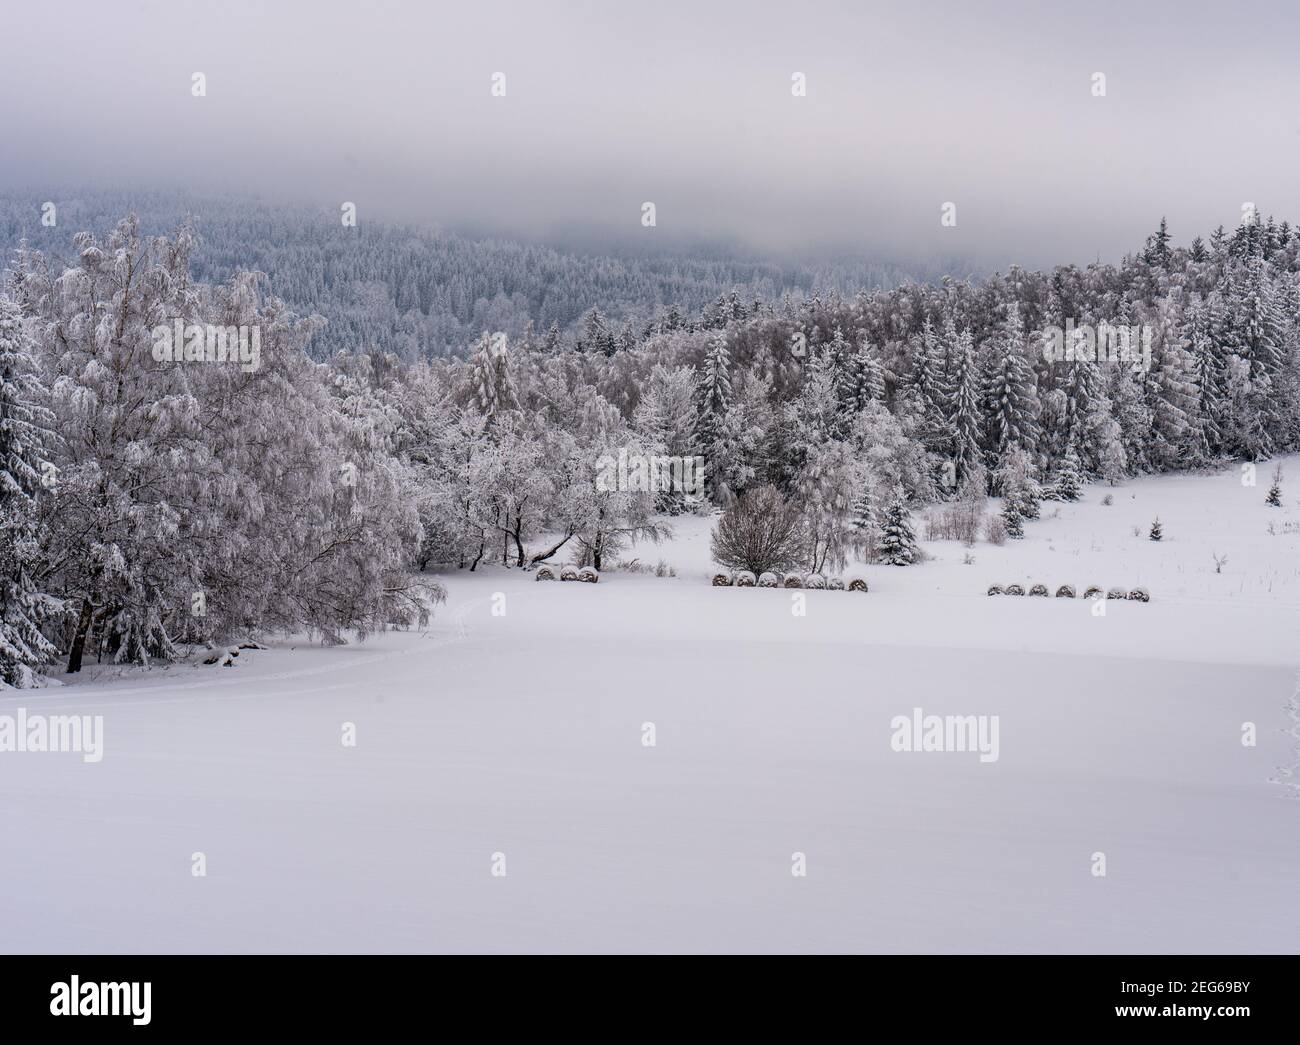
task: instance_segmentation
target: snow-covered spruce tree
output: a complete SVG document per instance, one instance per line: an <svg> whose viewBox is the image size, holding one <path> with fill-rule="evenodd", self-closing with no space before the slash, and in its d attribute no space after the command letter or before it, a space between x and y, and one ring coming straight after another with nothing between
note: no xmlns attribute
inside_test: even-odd
<svg viewBox="0 0 1300 1045"><path fill-rule="evenodd" d="M1158 542L1162 540L1163 534L1163 530L1162 525L1158 517L1151 524L1149 532L1149 540Z"/></svg>
<svg viewBox="0 0 1300 1045"><path fill-rule="evenodd" d="M1023 538L1024 532L1022 521L1023 517L1018 502L1011 497L1004 500L1001 516L1004 522L1007 536L1016 539Z"/></svg>
<svg viewBox="0 0 1300 1045"><path fill-rule="evenodd" d="M692 456L695 415L692 374L688 368L656 365L651 372L632 416L632 425L639 439L654 453L683 458ZM685 491L675 487L659 492L656 501L658 509L668 514L679 514L685 506Z"/></svg>
<svg viewBox="0 0 1300 1045"><path fill-rule="evenodd" d="M1035 376L1026 355L1028 344L1019 307L1014 303L1010 305L1002 334L995 345L993 362L985 383L983 394L991 431L991 456L996 471L1000 464L999 458L1008 447L1017 446L1032 453L1038 443L1040 405L1037 398Z"/></svg>
<svg viewBox="0 0 1300 1045"><path fill-rule="evenodd" d="M1270 506L1276 507L1280 507L1282 503L1281 498L1281 483L1283 475L1282 465L1279 463L1276 467L1273 474L1271 485L1268 492L1265 503Z"/></svg>
<svg viewBox="0 0 1300 1045"><path fill-rule="evenodd" d="M1071 445L1060 464L1054 481L1054 493L1058 499L1069 502L1077 501L1081 495L1082 479L1077 453Z"/></svg>
<svg viewBox="0 0 1300 1045"><path fill-rule="evenodd" d="M879 562L888 565L902 566L914 564L919 556L909 511L900 495L890 503L884 513L878 550Z"/></svg>
<svg viewBox="0 0 1300 1045"><path fill-rule="evenodd" d="M884 376L873 347L865 340L851 360L851 411L853 415L861 413L870 402L884 402L886 395Z"/></svg>
<svg viewBox="0 0 1300 1045"><path fill-rule="evenodd" d="M710 343L696 386L696 453L709 461L713 458L731 400L730 358L724 336L718 334ZM715 478L710 467L707 472L711 496L716 494Z"/></svg>
<svg viewBox="0 0 1300 1045"><path fill-rule="evenodd" d="M34 574L43 572L36 500L43 492L42 481L54 439L49 427L54 418L47 408L48 393L37 372L30 339L17 304L0 294L0 684L23 689L35 683L35 672L54 658L58 651L41 630L60 609L59 601L39 589Z"/></svg>
<svg viewBox="0 0 1300 1045"><path fill-rule="evenodd" d="M928 316L920 332L907 341L912 371L906 383L919 408L918 434L930 452L946 454L950 451L951 432L948 425L949 406L953 396L953 390L946 377L944 353ZM955 344L955 327L952 336ZM948 316L948 325L953 321Z"/></svg>
<svg viewBox="0 0 1300 1045"><path fill-rule="evenodd" d="M972 338L968 330L963 330L958 338L955 363L954 394L949 422L954 434L954 459L956 466L958 483L965 479L982 460L981 434L983 426L983 417L980 405L980 376L976 361Z"/></svg>
<svg viewBox="0 0 1300 1045"><path fill-rule="evenodd" d="M878 517L877 496L874 481L868 469L861 485L861 488L850 507L849 516L850 541L856 558L870 561L877 554L880 532Z"/></svg>

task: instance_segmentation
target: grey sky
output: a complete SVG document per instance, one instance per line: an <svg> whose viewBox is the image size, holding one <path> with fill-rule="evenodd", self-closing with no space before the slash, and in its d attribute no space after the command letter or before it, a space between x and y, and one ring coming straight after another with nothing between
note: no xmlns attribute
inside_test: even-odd
<svg viewBox="0 0 1300 1045"><path fill-rule="evenodd" d="M361 217L486 227L526 236L593 234L631 242L725 235L765 249L848 250L895 257L961 254L997 264L1111 259L1138 245L1164 212L1178 241L1238 219L1243 201L1292 221L1300 217L1300 4L1284 3L771 2L437 2L293 3L157 0L141 3L4 1L5 60L0 65L0 186L187 184L323 202L355 200ZM643 201L657 204L657 229L640 228ZM940 228L940 206L957 203L957 228ZM195 70L207 77L207 97L190 95ZM795 71L807 75L807 97L790 94ZM494 72L506 74L506 97L489 93ZM1093 97L1091 76L1106 74L1106 97Z"/></svg>

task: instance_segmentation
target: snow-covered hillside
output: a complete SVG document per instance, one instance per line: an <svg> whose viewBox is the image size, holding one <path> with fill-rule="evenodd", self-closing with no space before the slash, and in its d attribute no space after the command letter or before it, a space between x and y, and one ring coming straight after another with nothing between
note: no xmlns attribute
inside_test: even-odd
<svg viewBox="0 0 1300 1045"><path fill-rule="evenodd" d="M6 951L1114 951L1293 951L1300 936L1300 813L1296 697L1300 644L1300 477L1279 509L1264 506L1265 468L1258 487L1243 487L1237 472L1088 487L1081 504L1043 504L1044 516L1004 546L927 543L931 560L915 568L865 567L870 593L809 591L800 617L791 591L709 587L708 519L677 520L674 541L630 554L675 566L676 578L607 572L599 585L545 583L500 567L441 575L449 596L430 628L330 649L292 641L242 653L233 669L189 664L126 674L102 669L78 685L3 695L0 711L104 715L104 758L14 753L0 757L0 833L6 840L0 945ZM999 753L893 751L893 719L923 714L999 717ZM1111 602L1099 617L1088 601L985 596L988 584L1146 586L1151 603ZM207 876L191 875L193 853L205 854ZM1257 745L1242 745L1244 723L1254 723ZM1165 540L1145 537L1158 514ZM790 873L802 853L807 876Z"/></svg>

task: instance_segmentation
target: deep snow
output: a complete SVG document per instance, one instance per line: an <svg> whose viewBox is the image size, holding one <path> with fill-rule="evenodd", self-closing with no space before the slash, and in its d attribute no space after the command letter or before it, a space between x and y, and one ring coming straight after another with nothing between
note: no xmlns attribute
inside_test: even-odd
<svg viewBox="0 0 1300 1045"><path fill-rule="evenodd" d="M929 544L930 561L914 568L864 567L871 593L806 592L806 617L792 616L792 592L709 587L708 519L678 520L676 540L630 554L675 565L676 579L607 573L599 585L539 583L520 571L451 572L432 628L329 649L288 641L242 655L234 669L185 665L143 673L99 670L72 686L0 696L0 710L104 715L105 754L97 765L68 754L0 754L0 948L9 951L789 951L1294 951L1300 936L1300 807L1287 771L1300 759L1292 701L1300 658L1300 531L1300 474L1293 457L1282 510L1263 505L1269 469L1244 488L1235 472L1098 486L1001 548ZM999 715L1001 757L891 751L891 719L917 707L929 714ZM991 582L1147 586L1151 604L1109 603L1099 619L1085 601L984 596ZM791 876L793 852L806 853L808 877ZM1157 545L1145 533L1158 513L1167 537ZM193 852L206 854L207 877L190 875ZM343 722L356 723L357 747L341 745ZM1244 722L1257 725L1258 746L1241 745ZM491 875L493 853L505 853L507 876ZM1093 853L1105 852L1107 876L1092 875ZM641 744L645 722L655 723L656 747Z"/></svg>

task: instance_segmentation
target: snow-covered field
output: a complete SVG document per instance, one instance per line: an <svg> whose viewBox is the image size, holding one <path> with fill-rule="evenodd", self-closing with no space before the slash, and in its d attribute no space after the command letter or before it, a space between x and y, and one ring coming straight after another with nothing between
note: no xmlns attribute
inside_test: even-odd
<svg viewBox="0 0 1300 1045"><path fill-rule="evenodd" d="M1300 655L1300 459L1291 459L1283 509L1263 505L1268 469L1248 488L1234 472L1088 487L1082 504L1047 504L1024 540L997 547L928 543L931 560L918 568L864 567L871 593L810 592L798 617L789 591L709 587L708 519L684 519L673 542L630 554L675 565L677 578L607 573L599 585L544 583L502 568L443 576L450 598L426 633L393 633L341 649L286 642L243 654L234 669L185 665L0 697L0 711L104 715L104 759L92 765L71 754L0 754L0 948L9 951L1192 951L1294 951L1300 938L1300 815L1295 695ZM999 716L999 754L892 751L892 718L924 714ZM1152 603L1110 602L1100 618L1087 601L984 596L990 582L1148 587ZM807 876L791 875L793 853L805 854ZM1242 745L1243 723L1254 723L1258 744ZM196 852L206 856L206 877L190 873ZM342 745L345 723L355 724L356 747ZM1166 539L1145 538L1157 514Z"/></svg>

